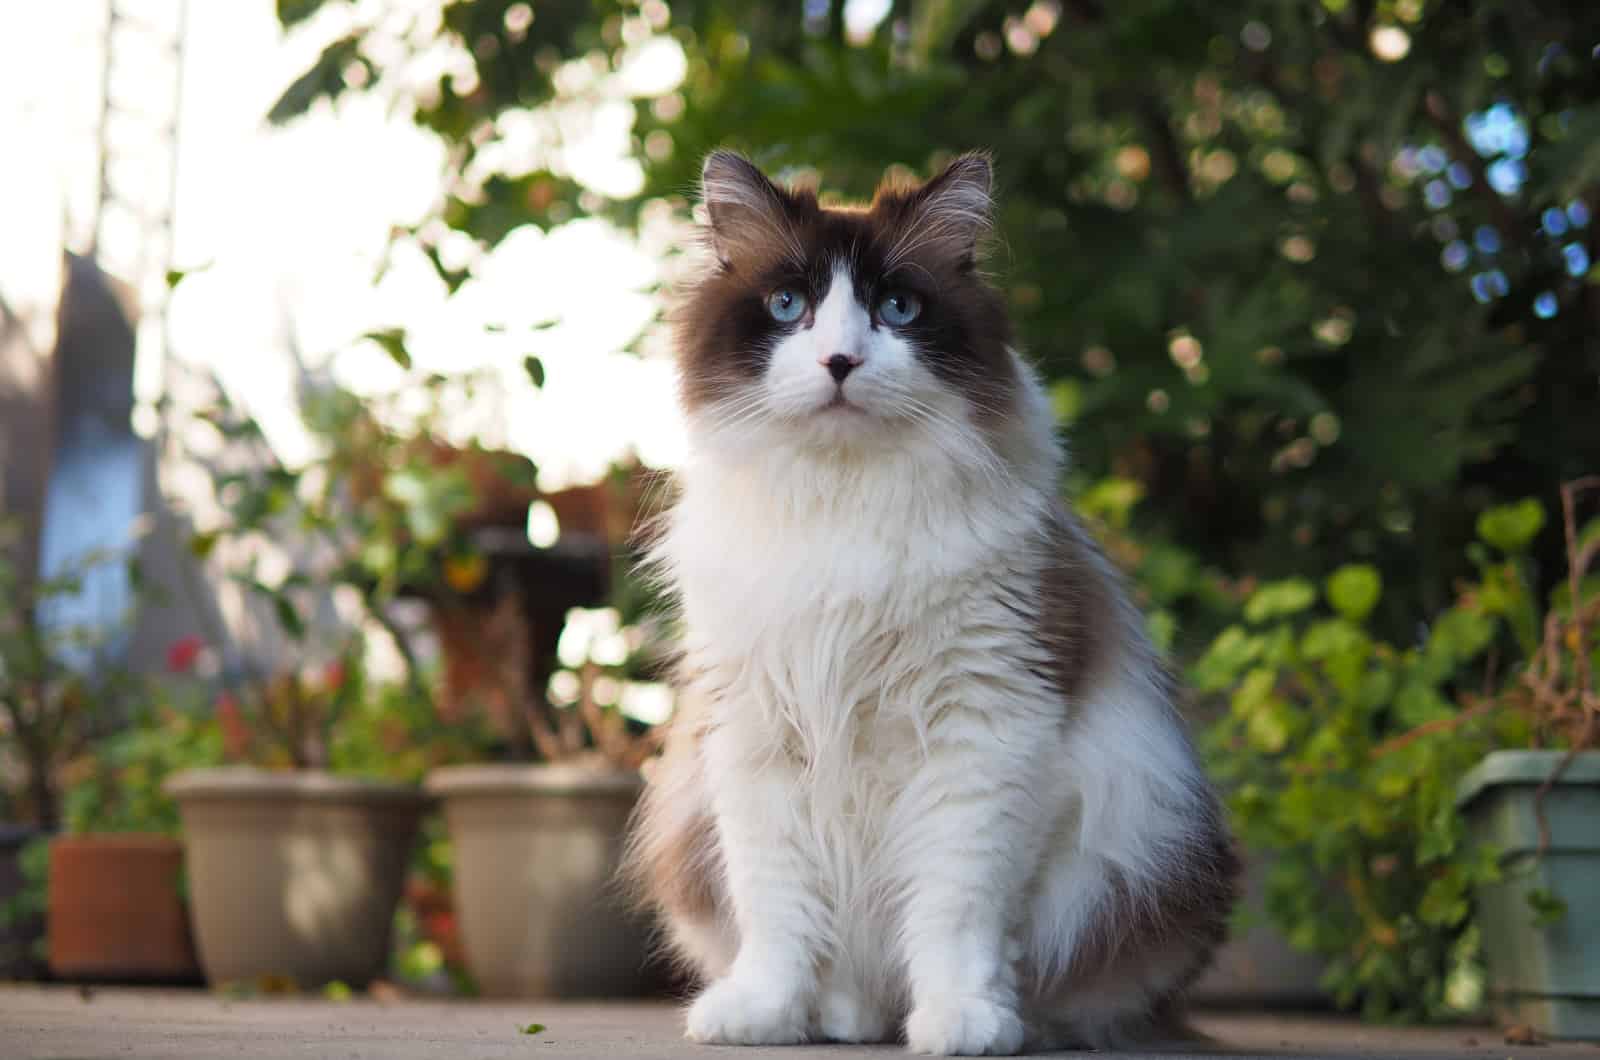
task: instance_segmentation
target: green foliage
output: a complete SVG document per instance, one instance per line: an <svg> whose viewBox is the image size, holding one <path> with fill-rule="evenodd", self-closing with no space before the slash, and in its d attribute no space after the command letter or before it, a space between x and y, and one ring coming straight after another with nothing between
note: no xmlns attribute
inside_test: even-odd
<svg viewBox="0 0 1600 1060"><path fill-rule="evenodd" d="M472 572L482 570L462 521L492 490L519 491L525 503L533 498L536 469L523 458L474 446L454 447L434 434L446 401L460 390L470 398L481 381L428 376L407 397L364 398L330 385L305 397L302 411L321 451L312 465L290 469L273 461L243 469L219 469L214 478L218 495L231 517L226 527L195 538L195 551L208 555L221 535L242 538L290 532L319 539L332 550L334 561L315 571L299 571L269 587L247 570L237 577L272 602L286 633L298 639L306 627L295 591L332 579L355 588L375 613L402 590L454 589L467 592L477 587ZM259 426L224 398L211 416L231 438L259 438ZM409 362L403 331L381 331L367 335L401 365ZM388 422L389 407L420 397L424 408L411 416L412 429L397 429Z"/></svg>
<svg viewBox="0 0 1600 1060"><path fill-rule="evenodd" d="M185 715L205 718L196 739L187 743L200 757L190 764L246 763L268 768L323 767L339 774L418 783L431 767L480 758L493 740L478 718L446 722L438 714L423 682L386 683L371 680L364 669L359 637L326 666L282 671L263 681L241 682L221 691L211 704L166 712L161 726L168 732L149 734L152 739L166 738L183 747L182 737L193 723Z"/></svg>
<svg viewBox="0 0 1600 1060"><path fill-rule="evenodd" d="M22 791L5 793L15 819L28 819L47 828L57 825L59 813L54 771L76 753L120 708L130 686L129 677L109 649L125 627L121 618L108 625L85 625L52 621L51 606L77 598L88 575L106 565L127 563L136 589L141 581L137 568L125 555L99 550L79 557L61 573L49 578L25 578L15 562L18 540L14 524L0 519L0 694L0 754L15 757L23 774Z"/></svg>
<svg viewBox="0 0 1600 1060"><path fill-rule="evenodd" d="M895 3L881 25L849 33L843 3L801 8L717 0L541 6L530 23L514 0L444 2L438 38L357 21L355 48L336 40L272 112L285 121L317 99L354 90L393 95L426 48L448 43L474 73L443 78L403 102L452 152L440 220L490 247L519 224L552 225L587 211L629 222L652 199L683 208L709 148L735 145L784 176L820 170L828 187L865 197L887 168L924 172L954 149L989 147L997 157L1000 251L993 257L1024 343L1041 365L1086 476L1136 479L1150 498L1144 536L1185 541L1201 565L1271 579L1325 574L1352 560L1376 568L1389 588L1372 621L1395 636L1448 599L1484 508L1560 481L1600 462L1600 435L1588 422L1600 398L1600 302L1580 264L1600 258L1600 224L1578 225L1600 202L1600 101L1589 50L1600 35L1600 7L1557 3L1286 3L1276 0L1197 5L1179 0ZM499 173L478 163L499 147L506 112L587 106L642 47L661 37L676 44L687 63L682 83L637 101L633 140L647 179L637 198L615 203L575 182L555 151L524 172ZM1540 570L1555 569L1559 542L1545 533L1533 543ZM279 8L288 25L323 3L303 0ZM434 236L421 225L411 235L438 262Z"/></svg>
<svg viewBox="0 0 1600 1060"><path fill-rule="evenodd" d="M1244 613L1247 620L1254 625L1300 613L1312 605L1316 599L1316 590L1309 582L1299 577L1265 584L1252 595L1246 604Z"/></svg>
<svg viewBox="0 0 1600 1060"><path fill-rule="evenodd" d="M353 65L361 65L370 77L373 70L371 62L360 54L361 36L353 34L335 41L325 47L314 66L291 83L268 113L268 120L279 123L310 108L317 100L335 95L343 90L347 70Z"/></svg>
<svg viewBox="0 0 1600 1060"><path fill-rule="evenodd" d="M30 925L42 925L50 894L50 836L39 836L24 843L16 855L19 873L22 877L22 884L13 894L0 901L0 930L19 929L19 934L30 934ZM43 937L37 943L41 953L28 956L43 956Z"/></svg>
<svg viewBox="0 0 1600 1060"><path fill-rule="evenodd" d="M1358 623L1366 619L1381 597L1382 581L1378 572L1369 565L1352 564L1341 567L1330 576L1326 585L1328 601L1335 611L1345 619Z"/></svg>
<svg viewBox="0 0 1600 1060"><path fill-rule="evenodd" d="M348 679L359 684L360 691L330 730L329 767L342 774L418 783L429 770L439 766L482 759L494 739L478 716L448 722L441 718L430 698L417 696L409 686L369 682L358 670ZM437 847L424 852L428 857L438 857Z"/></svg>
<svg viewBox="0 0 1600 1060"><path fill-rule="evenodd" d="M388 630L405 661L413 698L427 698L406 633L390 620L389 607L402 594L431 598L474 593L483 583L490 567L472 535L476 525L524 519L527 506L536 496L536 468L523 457L474 445L454 446L440 438L437 431L448 401L463 396L470 401L484 383L476 376L450 378L430 374L400 393L363 398L330 384L304 393L301 412L316 444L317 456L307 465L288 468L264 449L260 425L223 395L208 415L235 451L213 465L213 487L226 516L224 524L193 536L190 549L201 558L212 556L221 542L230 543L229 555L252 557L234 564L228 576L267 604L282 634L303 645L311 629L311 614L330 586L354 591L368 617ZM287 537L299 540L298 565L286 575L265 579L259 574L257 546ZM365 335L404 369L410 362L403 330L381 330ZM252 692L257 701L290 695L282 679L275 693L263 685Z"/></svg>
<svg viewBox="0 0 1600 1060"><path fill-rule="evenodd" d="M161 790L166 779L180 770L219 764L224 758L222 734L214 719L160 700L146 706L119 730L96 741L81 759L69 766L63 800L63 824L73 834L132 832L176 835L179 824L176 803Z"/></svg>
<svg viewBox="0 0 1600 1060"><path fill-rule="evenodd" d="M1526 499L1518 503L1484 511L1477 520L1477 533L1482 540L1505 553L1512 554L1523 552L1529 547L1546 522L1543 507L1534 499Z"/></svg>
<svg viewBox="0 0 1600 1060"><path fill-rule="evenodd" d="M1527 891L1526 899L1533 914L1533 923L1538 927L1545 928L1560 923L1568 914L1568 904L1564 899L1545 888L1534 888Z"/></svg>
<svg viewBox="0 0 1600 1060"><path fill-rule="evenodd" d="M1303 580L1265 584L1245 604L1248 625L1229 626L1192 668L1200 691L1227 699L1228 711L1205 735L1214 775L1226 786L1236 826L1249 848L1275 855L1266 886L1265 907L1295 946L1330 958L1326 982L1342 1005L1359 1005L1368 1018L1442 1019L1476 1006L1482 988L1471 902L1473 887L1497 879L1501 870L1495 851L1471 846L1454 802L1459 779L1491 749L1528 744L1532 724L1498 683L1474 693L1485 681L1501 681L1489 656L1515 646L1514 627L1524 613L1534 611L1520 549L1497 561L1480 554L1479 579L1412 646L1397 646L1375 634L1369 622L1384 589L1380 573L1368 566L1346 565L1328 579L1325 599ZM1494 508L1482 520L1485 538L1525 549L1544 513L1535 501Z"/></svg>

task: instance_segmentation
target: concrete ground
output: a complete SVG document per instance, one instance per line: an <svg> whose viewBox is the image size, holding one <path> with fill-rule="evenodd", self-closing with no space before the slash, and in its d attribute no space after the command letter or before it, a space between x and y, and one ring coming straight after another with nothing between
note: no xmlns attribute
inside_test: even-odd
<svg viewBox="0 0 1600 1060"><path fill-rule="evenodd" d="M0 987L0 1060L98 1060L102 1058L172 1058L178 1060L325 1057L335 1060L463 1060L556 1057L614 1060L719 1056L724 1060L845 1060L899 1055L894 1047L705 1048L683 1041L678 1010L663 1004L582 1004L547 1002L232 1000L198 991L95 990L17 985ZM1600 1060L1600 1045L1509 1046L1492 1028L1376 1029L1339 1017L1212 1013L1195 1020L1220 1045L1206 1056L1268 1058L1507 1058L1511 1060ZM518 1029L534 1021L546 1025L541 1033L526 1036Z"/></svg>

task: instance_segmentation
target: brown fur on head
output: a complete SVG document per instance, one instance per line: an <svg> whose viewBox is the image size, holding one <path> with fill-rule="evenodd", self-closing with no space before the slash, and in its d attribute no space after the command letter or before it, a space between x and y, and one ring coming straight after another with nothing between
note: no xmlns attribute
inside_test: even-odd
<svg viewBox="0 0 1600 1060"><path fill-rule="evenodd" d="M976 267L990 220L991 165L984 154L963 154L926 183L884 182L867 206L823 206L813 189L779 187L742 156L719 150L708 157L703 169L703 197L710 220L707 233L716 264L688 290L675 316L684 404L692 414L758 388L783 340L804 335L814 321L810 316L790 323L774 319L766 300L777 290L791 288L804 295L814 316L838 277L847 276L858 304L870 315L888 291L906 291L920 300L921 316L897 330L922 365L945 387L965 395L981 418L1007 409L1017 381L1008 351L1011 333L1002 297L986 283ZM888 326L874 315L872 330Z"/></svg>

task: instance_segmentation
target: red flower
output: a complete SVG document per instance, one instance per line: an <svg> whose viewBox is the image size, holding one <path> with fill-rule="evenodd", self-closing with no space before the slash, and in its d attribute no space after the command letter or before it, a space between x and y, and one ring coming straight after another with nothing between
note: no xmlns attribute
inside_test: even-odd
<svg viewBox="0 0 1600 1060"><path fill-rule="evenodd" d="M337 691L343 686L346 675L345 667L342 661L336 660L327 665L324 671L324 683L328 690Z"/></svg>
<svg viewBox="0 0 1600 1060"><path fill-rule="evenodd" d="M238 702L231 693L223 692L216 698L215 707L223 739L225 754L231 759L237 760L245 758L251 742L251 734Z"/></svg>
<svg viewBox="0 0 1600 1060"><path fill-rule="evenodd" d="M192 669L205 645L200 636L190 635L173 642L168 648L166 661L168 670L173 673L187 673Z"/></svg>

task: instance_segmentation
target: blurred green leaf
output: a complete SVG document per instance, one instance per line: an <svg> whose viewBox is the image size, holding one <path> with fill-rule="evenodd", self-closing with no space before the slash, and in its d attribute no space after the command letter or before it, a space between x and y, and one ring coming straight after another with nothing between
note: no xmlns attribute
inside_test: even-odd
<svg viewBox="0 0 1600 1060"><path fill-rule="evenodd" d="M319 99L336 97L346 89L345 71L353 62L366 66L369 79L374 72L371 63L359 53L364 34L357 32L337 40L326 46L312 66L292 82L268 111L268 120L273 124L283 124L307 111Z"/></svg>
<svg viewBox="0 0 1600 1060"><path fill-rule="evenodd" d="M291 601L286 597L280 594L274 594L271 598L274 609L279 625L286 634L293 639L303 639L305 632L305 624Z"/></svg>
<svg viewBox="0 0 1600 1060"><path fill-rule="evenodd" d="M1263 645L1261 638L1251 634L1240 626L1230 626L1216 638L1194 668L1194 678L1201 691L1218 691L1231 684L1245 667L1261 656Z"/></svg>
<svg viewBox="0 0 1600 1060"><path fill-rule="evenodd" d="M412 359L406 347L406 335L404 329L394 328L368 332L362 337L378 344L400 368L409 370L412 366Z"/></svg>
<svg viewBox="0 0 1600 1060"><path fill-rule="evenodd" d="M1382 589L1381 577L1375 568L1366 564L1347 564L1335 571L1327 581L1328 602L1344 617L1354 622L1364 621L1379 600Z"/></svg>
<svg viewBox="0 0 1600 1060"><path fill-rule="evenodd" d="M1526 893L1526 900L1533 915L1533 924L1540 928L1548 928L1560 923L1565 919L1569 911L1568 903L1548 888L1531 888Z"/></svg>
<svg viewBox="0 0 1600 1060"><path fill-rule="evenodd" d="M1317 596L1314 586L1304 578L1291 578L1265 584L1254 592L1245 606L1245 617L1253 624L1259 624L1298 613L1312 606Z"/></svg>
<svg viewBox="0 0 1600 1060"><path fill-rule="evenodd" d="M1092 518L1102 519L1116 527L1127 527L1132 511L1144 497L1145 487L1137 480L1111 477L1096 483L1078 498L1077 508L1084 514Z"/></svg>
<svg viewBox="0 0 1600 1060"><path fill-rule="evenodd" d="M1477 520L1477 533L1482 540L1505 553L1514 554L1525 551L1545 524L1546 517L1543 506L1536 499L1528 498L1515 503L1493 507L1482 513Z"/></svg>
<svg viewBox="0 0 1600 1060"><path fill-rule="evenodd" d="M345 4L349 0L276 0L276 12L280 25L287 29L307 19L330 4Z"/></svg>

